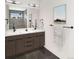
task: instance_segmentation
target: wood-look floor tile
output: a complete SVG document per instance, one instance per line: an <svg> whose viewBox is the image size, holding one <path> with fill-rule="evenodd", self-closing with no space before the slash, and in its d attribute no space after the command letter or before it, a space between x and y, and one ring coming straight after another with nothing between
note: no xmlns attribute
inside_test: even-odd
<svg viewBox="0 0 79 59"><path fill-rule="evenodd" d="M32 52L22 56L17 57L16 59L59 59L59 58L47 50L45 49L39 49L39 50Z"/></svg>

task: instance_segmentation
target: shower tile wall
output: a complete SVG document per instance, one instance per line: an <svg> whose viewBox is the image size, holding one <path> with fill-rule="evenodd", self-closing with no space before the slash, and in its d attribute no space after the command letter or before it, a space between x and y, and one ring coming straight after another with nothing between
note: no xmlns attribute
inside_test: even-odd
<svg viewBox="0 0 79 59"><path fill-rule="evenodd" d="M13 27L13 23L16 29L17 28L25 28L25 24L27 24L24 19L25 19L24 16L25 12L24 11L14 10L9 10L9 29L12 29Z"/></svg>
<svg viewBox="0 0 79 59"><path fill-rule="evenodd" d="M14 28L13 27L13 22L16 29L17 28L25 28L25 24L24 19L10 19L9 22L10 25L9 26L10 29Z"/></svg>

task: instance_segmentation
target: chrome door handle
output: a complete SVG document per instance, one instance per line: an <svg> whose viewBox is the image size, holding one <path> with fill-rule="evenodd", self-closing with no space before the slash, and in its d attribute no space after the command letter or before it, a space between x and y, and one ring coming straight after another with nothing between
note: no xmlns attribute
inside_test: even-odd
<svg viewBox="0 0 79 59"><path fill-rule="evenodd" d="M63 28L68 28L73 29L75 27L71 26L63 26Z"/></svg>

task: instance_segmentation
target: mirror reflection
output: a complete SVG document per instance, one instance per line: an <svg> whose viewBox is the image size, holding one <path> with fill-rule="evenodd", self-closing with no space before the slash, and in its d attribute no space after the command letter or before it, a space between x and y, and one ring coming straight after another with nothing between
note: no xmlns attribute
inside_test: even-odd
<svg viewBox="0 0 79 59"><path fill-rule="evenodd" d="M5 26L6 24L6 30L10 29L14 29L25 28L32 28L36 29L38 26L39 21L38 23L39 19L39 2L37 1L31 2L31 0L24 1L22 2L23 1L18 1L18 3L14 2L13 3L6 0L6 16L5 14L6 18L5 16L6 21L5 19L6 23Z"/></svg>
<svg viewBox="0 0 79 59"><path fill-rule="evenodd" d="M61 5L54 7L54 22L57 23L61 23L59 24L64 23L66 23L66 5L64 4L65 5Z"/></svg>
<svg viewBox="0 0 79 59"><path fill-rule="evenodd" d="M13 10L9 10L9 29L13 29L13 26L17 28L15 29L20 28L25 28L25 24L28 24L23 21L25 21L24 18L24 11Z"/></svg>

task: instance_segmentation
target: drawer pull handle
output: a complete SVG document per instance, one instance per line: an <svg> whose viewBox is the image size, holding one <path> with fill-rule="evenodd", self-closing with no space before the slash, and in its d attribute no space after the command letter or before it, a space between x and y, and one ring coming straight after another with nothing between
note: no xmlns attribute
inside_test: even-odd
<svg viewBox="0 0 79 59"><path fill-rule="evenodd" d="M33 41L26 41L26 43L31 43Z"/></svg>
<svg viewBox="0 0 79 59"><path fill-rule="evenodd" d="M29 38L33 38L31 37L26 37Z"/></svg>
<svg viewBox="0 0 79 59"><path fill-rule="evenodd" d="M10 41L15 41L13 40L7 40Z"/></svg>

